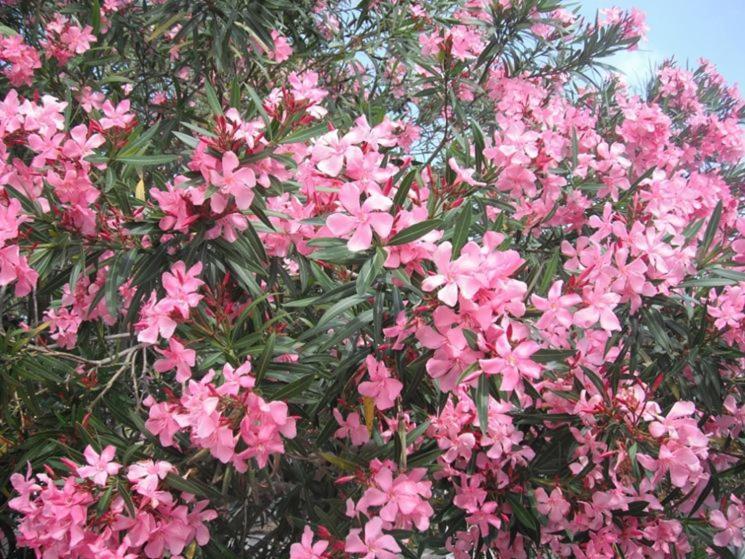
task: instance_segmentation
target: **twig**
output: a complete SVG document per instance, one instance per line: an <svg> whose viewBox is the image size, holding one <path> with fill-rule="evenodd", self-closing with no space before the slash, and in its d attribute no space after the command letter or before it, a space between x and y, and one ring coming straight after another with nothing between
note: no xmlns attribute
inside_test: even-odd
<svg viewBox="0 0 745 559"><path fill-rule="evenodd" d="M34 345L29 345L30 348L45 354L54 356L64 358L97 367L109 364L116 361L120 358L136 351L147 346L145 345L147 344L141 343L134 346L129 347L107 358L97 360L93 360L69 353L60 351L52 350L46 347Z"/></svg>
<svg viewBox="0 0 745 559"><path fill-rule="evenodd" d="M131 375L133 386L134 393L136 404L136 408L139 412L141 406L139 388L137 379L136 370L136 360L133 358L131 361ZM143 371L146 366L146 349L144 348L142 349L143 357Z"/></svg>
<svg viewBox="0 0 745 559"><path fill-rule="evenodd" d="M7 286L3 285L0 289L0 334L5 334L2 317L4 316L2 310Z"/></svg>
<svg viewBox="0 0 745 559"><path fill-rule="evenodd" d="M130 367L130 363L128 361L132 359L132 356L136 353L131 352L124 363L109 380L104 387L104 388L96 397L87 408L89 412L93 410L98 403L103 397L113 386L119 377Z"/></svg>
<svg viewBox="0 0 745 559"><path fill-rule="evenodd" d="M118 333L116 334L112 334L104 336L103 335L103 339L109 341L119 339L124 339L133 337L131 333ZM60 345L56 343L52 343L54 344L49 344L44 346L45 349L60 349Z"/></svg>

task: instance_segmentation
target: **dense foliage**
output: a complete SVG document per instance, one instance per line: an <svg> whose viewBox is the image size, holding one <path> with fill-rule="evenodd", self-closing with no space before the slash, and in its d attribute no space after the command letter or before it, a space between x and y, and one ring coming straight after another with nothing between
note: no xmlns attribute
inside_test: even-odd
<svg viewBox="0 0 745 559"><path fill-rule="evenodd" d="M735 557L743 545L745 470L745 257L743 100L705 60L693 70L666 61L641 92L629 87L602 62L612 53L635 48L645 31L643 14L608 8L588 22L557 0L171 0L4 1L0 12L0 555L90 559L189 558L388 559L450 553L455 557Z"/></svg>

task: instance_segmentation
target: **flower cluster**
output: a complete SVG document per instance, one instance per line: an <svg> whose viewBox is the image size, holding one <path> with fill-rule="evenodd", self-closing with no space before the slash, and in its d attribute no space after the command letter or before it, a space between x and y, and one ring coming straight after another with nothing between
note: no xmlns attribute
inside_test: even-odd
<svg viewBox="0 0 745 559"><path fill-rule="evenodd" d="M20 35L12 35L0 38L0 60L3 64L2 72L8 79L13 87L17 87L23 85L29 85L32 83L34 72L41 67L41 61L38 52L32 47L26 44Z"/></svg>
<svg viewBox="0 0 745 559"><path fill-rule="evenodd" d="M202 298L197 292L204 282L196 277L202 272L202 263L197 263L187 270L186 265L181 261L174 264L168 272L162 274L162 285L166 293L165 297L158 299L155 292L151 293L150 299L142 307L140 321L135 325L138 332L138 340L152 344L157 343L159 335L168 340L173 334L179 321L189 319L190 309L197 306Z"/></svg>
<svg viewBox="0 0 745 559"><path fill-rule="evenodd" d="M383 522L379 524L386 528L410 529L414 527L420 531L426 531L429 526L429 519L435 513L428 501L431 497L431 482L423 480L427 472L422 468L415 468L406 473L397 474L394 463L374 461L370 463L371 478L370 485L355 505L351 500L347 501L347 516L363 514L372 521L377 517ZM375 515L370 511L371 507L377 509Z"/></svg>
<svg viewBox="0 0 745 559"><path fill-rule="evenodd" d="M227 364L223 368L218 382L216 372L211 370L198 381L191 379L184 387L181 397L172 401L157 402L151 397L146 402L149 406L149 417L145 425L151 433L157 436L163 446L175 446L174 436L183 431L187 431L191 442L195 447L209 450L210 454L222 463L231 463L240 473L247 470L249 460L254 459L260 468L265 467L272 456L282 454L285 450L283 439L296 437L296 419L289 416L287 404L280 401L267 402L254 391L255 380L251 373L251 365L248 361L236 369ZM177 357L181 366L186 365L186 358ZM182 378L189 377L182 368Z"/></svg>
<svg viewBox="0 0 745 559"><path fill-rule="evenodd" d="M163 480L176 469L167 462L146 460L133 463L126 468L124 477L117 477L123 466L114 461L116 448L109 446L98 453L89 445L85 451L86 465L80 466L68 461L69 475L59 478L50 469L45 473L32 474L30 467L26 475L14 474L10 481L18 495L9 501L10 507L22 516L18 529L18 544L32 548L39 557L122 558L146 557L150 559L180 556L193 541L202 546L210 540L206 523L217 518L217 513L208 507L208 501L196 501L192 495L172 493L164 485ZM119 494L111 498L111 491L118 483L131 492L128 502Z"/></svg>
<svg viewBox="0 0 745 559"><path fill-rule="evenodd" d="M91 43L95 42L96 38L92 33L92 27L88 25L81 27L75 24L68 18L58 13L53 20L47 23L46 36L42 44L48 57L54 57L60 65L65 65L73 57L87 52L91 47Z"/></svg>
<svg viewBox="0 0 745 559"><path fill-rule="evenodd" d="M688 71L665 61L641 93L611 73L586 82L601 56L634 46L647 33L642 12L608 8L588 22L562 3L507 0L436 3L378 0L350 12L334 0L269 7L250 19L236 1L227 23L221 9L173 11L169 3L109 0L90 6L71 0L58 10L5 2L1 21L23 21L17 33L0 37L0 80L9 85L0 104L0 359L12 393L8 424L0 421L0 473L11 477L17 543L43 558L174 559L288 550L291 559L393 559L432 551L459 559L478 557L668 558L730 552L743 545L745 505L739 495L745 458L745 221L742 195L745 103L708 62ZM85 465L56 455L60 447L73 456L83 440ZM188 490L215 497L224 518ZM18 474L28 461L48 464L42 473Z"/></svg>

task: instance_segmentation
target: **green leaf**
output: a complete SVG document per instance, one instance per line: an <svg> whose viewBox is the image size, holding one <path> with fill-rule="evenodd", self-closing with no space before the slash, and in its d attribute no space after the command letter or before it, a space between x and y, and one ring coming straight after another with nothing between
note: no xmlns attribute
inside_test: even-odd
<svg viewBox="0 0 745 559"><path fill-rule="evenodd" d="M416 177L419 171L414 169L405 176L398 187L393 200L393 209L403 207L406 200L412 184Z"/></svg>
<svg viewBox="0 0 745 559"><path fill-rule="evenodd" d="M713 267L708 270L711 274L724 278L732 280L736 282L745 282L745 273L734 270L716 267Z"/></svg>
<svg viewBox="0 0 745 559"><path fill-rule="evenodd" d="M443 222L439 219L431 219L415 224L401 231L388 241L386 245L394 246L408 243L417 240L433 230L442 226Z"/></svg>
<svg viewBox="0 0 745 559"><path fill-rule="evenodd" d="M181 157L177 155L171 155L164 154L160 155L137 155L118 157L117 161L135 166L146 166L163 165L171 163L179 159Z"/></svg>
<svg viewBox="0 0 745 559"><path fill-rule="evenodd" d="M683 282L678 286L683 288L694 287L719 287L731 285L739 282L735 280L724 278L720 278L706 277L708 278L703 278L688 280Z"/></svg>
<svg viewBox="0 0 745 559"><path fill-rule="evenodd" d="M604 400L608 404L610 404L610 398L607 393L607 391L602 381L598 375L591 370L585 367L582 367L582 370L587 378L590 380Z"/></svg>
<svg viewBox="0 0 745 559"><path fill-rule="evenodd" d="M310 127L302 128L288 134L281 139L280 144L305 142L305 141L318 136L324 133L328 132L328 125L324 124L317 124Z"/></svg>
<svg viewBox="0 0 745 559"><path fill-rule="evenodd" d="M489 377L483 372L479 377L476 392L475 402L477 409L479 421L479 424L482 434L487 435L488 431L488 415L489 393Z"/></svg>
<svg viewBox="0 0 745 559"><path fill-rule="evenodd" d="M484 153L485 145L485 141L484 134L478 123L474 119L471 122L471 129L474 141L475 163L476 171L480 174L485 163Z"/></svg>
<svg viewBox="0 0 745 559"><path fill-rule="evenodd" d="M128 511L130 516L133 517L135 516L135 508L131 493L122 481L118 483L117 492L122 498Z"/></svg>
<svg viewBox="0 0 745 559"><path fill-rule="evenodd" d="M341 300L329 307L318 322L315 329L320 330L329 323L332 319L353 307L367 300L369 298L365 295L354 295Z"/></svg>
<svg viewBox="0 0 745 559"><path fill-rule="evenodd" d="M245 266L246 262L242 262L235 258L227 257L226 262L235 274L237 278L244 288L255 297L260 297L263 293L263 291L258 284L255 279Z"/></svg>
<svg viewBox="0 0 745 559"><path fill-rule="evenodd" d="M698 219L687 226L683 231L683 235L686 240L689 240L696 236L703 225L705 219Z"/></svg>
<svg viewBox="0 0 745 559"><path fill-rule="evenodd" d="M537 540L540 533L540 526L537 519L533 513L527 509L525 507L520 501L518 497L510 493L507 498L511 506L515 518L520 526L522 526L533 539Z"/></svg>
<svg viewBox="0 0 745 559"><path fill-rule="evenodd" d="M544 363L557 362L562 363L575 354L574 350L541 349L532 354L531 359L537 363Z"/></svg>
<svg viewBox="0 0 745 559"><path fill-rule="evenodd" d="M237 75L231 80L230 91L230 96L229 98L230 106L235 108L239 106L241 101L241 84L238 76Z"/></svg>
<svg viewBox="0 0 745 559"><path fill-rule="evenodd" d="M222 104L218 97L216 92L212 85L208 81L204 81L204 86L206 99L211 111L214 115L222 115L223 113Z"/></svg>
<svg viewBox="0 0 745 559"><path fill-rule="evenodd" d="M571 147L571 151L572 157L571 156L572 164L572 169L576 169L578 165L579 145L578 137L576 132L576 128L572 129Z"/></svg>
<svg viewBox="0 0 745 559"><path fill-rule="evenodd" d="M722 214L722 201L720 200L717 204L710 217L702 242L699 247L698 254L698 258L700 259L706 256L716 234Z"/></svg>
<svg viewBox="0 0 745 559"><path fill-rule="evenodd" d="M371 285L382 269L386 258L386 254L382 249L377 248L374 255L365 262L358 275L356 282L356 291L358 295L362 295L366 294Z"/></svg>
<svg viewBox="0 0 745 559"><path fill-rule="evenodd" d="M273 357L274 346L276 341L276 333L273 332L267 341L261 355L255 365L254 370L255 382L258 387L266 374L267 368Z"/></svg>
<svg viewBox="0 0 745 559"><path fill-rule="evenodd" d="M628 448L628 454L630 462L632 466L632 471L636 478L640 478L640 471L638 462L636 457L638 450L638 445L636 441Z"/></svg>
<svg viewBox="0 0 745 559"><path fill-rule="evenodd" d="M176 23L184 17L184 15L182 12L178 12L154 28L152 32L147 36L147 41L152 42L158 38L173 27Z"/></svg>
<svg viewBox="0 0 745 559"><path fill-rule="evenodd" d="M451 258L454 260L459 256L462 248L468 240L468 236L470 231L472 219L472 212L469 203L466 201L461 208L455 222L453 236L451 241L452 245L452 254Z"/></svg>
<svg viewBox="0 0 745 559"><path fill-rule="evenodd" d="M197 496L216 499L222 495L218 492L208 485L195 479L187 479L175 474L168 474L165 480L168 486L179 491L190 493Z"/></svg>
<svg viewBox="0 0 745 559"><path fill-rule="evenodd" d="M268 129L271 122L271 119L264 108L262 101L255 90L251 86L246 84L245 87L256 109L259 113L261 117Z"/></svg>
<svg viewBox="0 0 745 559"><path fill-rule="evenodd" d="M540 295L546 295L551 285L556 278L556 273L559 267L560 259L560 252L558 248L553 253L544 269L539 282L537 290Z"/></svg>
<svg viewBox="0 0 745 559"><path fill-rule="evenodd" d="M189 147L193 149L197 147L199 143L199 140L189 135L180 132L174 131L173 134L180 140Z"/></svg>
<svg viewBox="0 0 745 559"><path fill-rule="evenodd" d="M72 268L69 280L70 290L73 293L78 280L84 271L86 266L85 252L83 250L78 256L78 258Z"/></svg>
<svg viewBox="0 0 745 559"><path fill-rule="evenodd" d="M272 400L288 400L305 391L315 380L315 374L310 374L302 377L276 391L271 393Z"/></svg>
<svg viewBox="0 0 745 559"><path fill-rule="evenodd" d="M113 495L114 485L110 485L101 497L96 507L96 513L99 517L106 513L110 503Z"/></svg>
<svg viewBox="0 0 745 559"><path fill-rule="evenodd" d="M356 463L336 455L330 452L320 452L319 454L327 461L331 464L339 468L340 470L348 472L354 472L360 468L360 465Z"/></svg>
<svg viewBox="0 0 745 559"><path fill-rule="evenodd" d="M91 0L91 23L92 31L94 35L98 35L100 31L101 23L101 15L100 0Z"/></svg>
<svg viewBox="0 0 745 559"><path fill-rule="evenodd" d="M18 35L18 32L11 28L5 25L0 24L0 35L8 37L11 36Z"/></svg>
<svg viewBox="0 0 745 559"><path fill-rule="evenodd" d="M657 344L664 352L668 353L672 352L671 341L665 330L661 315L655 309L643 309L642 314L644 318L645 324Z"/></svg>

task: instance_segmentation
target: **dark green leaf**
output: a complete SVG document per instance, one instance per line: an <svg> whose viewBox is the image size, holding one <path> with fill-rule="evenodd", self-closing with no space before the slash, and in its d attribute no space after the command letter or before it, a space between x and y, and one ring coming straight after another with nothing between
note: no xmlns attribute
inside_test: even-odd
<svg viewBox="0 0 745 559"><path fill-rule="evenodd" d="M431 219L415 224L401 231L388 241L386 245L394 246L408 243L418 239L437 228L442 226L443 222L439 219Z"/></svg>

